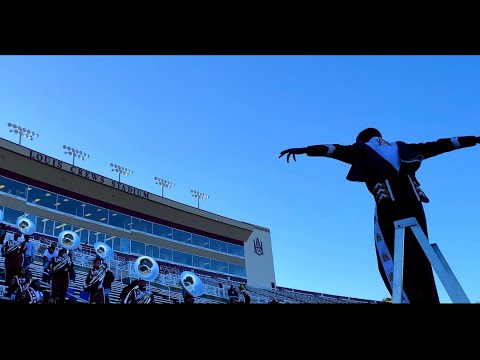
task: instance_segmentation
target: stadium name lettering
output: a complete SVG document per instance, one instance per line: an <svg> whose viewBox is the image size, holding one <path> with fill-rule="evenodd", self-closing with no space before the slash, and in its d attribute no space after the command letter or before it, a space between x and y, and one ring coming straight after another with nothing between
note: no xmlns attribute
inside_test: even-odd
<svg viewBox="0 0 480 360"><path fill-rule="evenodd" d="M71 172L71 173L82 177L99 183L108 185L119 190L144 198L149 199L149 193L143 190L127 185L121 183L121 182L106 178L105 177L70 164L68 164L54 158L32 150L31 149L29 157L39 162L44 163L53 167Z"/></svg>

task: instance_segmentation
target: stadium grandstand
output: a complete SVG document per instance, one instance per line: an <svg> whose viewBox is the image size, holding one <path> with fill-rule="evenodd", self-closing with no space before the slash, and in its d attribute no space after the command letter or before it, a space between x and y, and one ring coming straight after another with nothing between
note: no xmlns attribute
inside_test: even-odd
<svg viewBox="0 0 480 360"><path fill-rule="evenodd" d="M94 260L98 255L95 249L95 243L106 243L112 250L113 256L109 261L109 267L114 276L110 296L111 303L119 303L122 289L140 276L135 264L136 259L142 256L151 257L158 266L158 275L149 282L149 290L153 292L156 304L174 304L184 302L181 274L186 271L194 273L201 281L203 288L202 295L195 297L195 304L226 304L231 301L227 290L232 286L237 289L245 283L251 296L251 304L286 303L350 304L355 303L384 303L379 301L318 293L276 286L271 237L269 229L229 218L177 202L132 186L111 178L91 172L78 166L0 138L0 209L7 228L5 240L12 239L15 233L19 233L18 218L27 218L34 228L30 237L35 249L35 256L29 268L33 279L42 279L44 271L42 253L53 244L58 247L60 234L66 230L79 236L79 246L72 250L76 278L69 285L67 298L74 298L79 302L89 303L84 288L85 280ZM0 257L0 299L4 302L13 300L6 293L4 257ZM40 284L43 291L49 292L50 284L46 280ZM238 302L242 302L241 291Z"/></svg>

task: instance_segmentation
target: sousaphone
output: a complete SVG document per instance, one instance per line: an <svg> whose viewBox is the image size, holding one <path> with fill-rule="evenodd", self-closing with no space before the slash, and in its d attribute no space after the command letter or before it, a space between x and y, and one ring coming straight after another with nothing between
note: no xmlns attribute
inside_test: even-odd
<svg viewBox="0 0 480 360"><path fill-rule="evenodd" d="M189 293L193 296L196 297L201 296L204 292L204 285L201 279L194 273L190 271L185 271L181 273L180 278L182 287Z"/></svg>
<svg viewBox="0 0 480 360"><path fill-rule="evenodd" d="M61 247L66 249L68 253L68 251L73 250L79 247L80 245L80 239L77 233L73 232L74 231L65 230L60 233L57 238L58 242Z"/></svg>
<svg viewBox="0 0 480 360"><path fill-rule="evenodd" d="M107 262L113 259L114 255L114 253L111 247L107 244L103 242L96 242L94 245L94 249L97 255L102 259Z"/></svg>
<svg viewBox="0 0 480 360"><path fill-rule="evenodd" d="M31 220L25 216L19 216L16 222L16 225L18 229L22 234L31 235L36 231L36 224Z"/></svg>
<svg viewBox="0 0 480 360"><path fill-rule="evenodd" d="M134 271L138 277L146 281L152 281L158 276L159 272L159 268L158 264L154 258L147 256L141 256L136 259L134 266Z"/></svg>
<svg viewBox="0 0 480 360"><path fill-rule="evenodd" d="M58 271L62 271L70 262L70 256L68 255L69 251L73 250L79 247L80 243L80 239L77 233L72 231L66 230L60 233L57 238L58 243L60 247L61 247L67 250L63 257L61 261L59 261L52 269L53 274Z"/></svg>

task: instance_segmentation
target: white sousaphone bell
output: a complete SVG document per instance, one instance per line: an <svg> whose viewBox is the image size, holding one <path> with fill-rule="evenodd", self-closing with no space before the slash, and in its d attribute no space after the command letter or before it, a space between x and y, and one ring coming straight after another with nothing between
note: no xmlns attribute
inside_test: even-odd
<svg viewBox="0 0 480 360"><path fill-rule="evenodd" d="M114 257L114 253L111 247L105 243L103 242L96 242L94 245L94 249L97 255L102 259L106 261L111 261Z"/></svg>
<svg viewBox="0 0 480 360"><path fill-rule="evenodd" d="M60 246L68 251L73 250L79 247L80 245L80 239L77 233L73 232L74 231L65 230L60 233L57 238Z"/></svg>
<svg viewBox="0 0 480 360"><path fill-rule="evenodd" d="M16 225L19 231L23 234L28 235L32 235L36 230L36 224L31 220L25 216L21 216L17 218Z"/></svg>
<svg viewBox="0 0 480 360"><path fill-rule="evenodd" d="M139 256L134 263L134 270L137 276L142 279L146 281L152 281L158 276L159 272L159 268L158 264L154 258L147 256Z"/></svg>
<svg viewBox="0 0 480 360"><path fill-rule="evenodd" d="M180 276L181 283L184 289L193 296L196 297L201 296L204 292L204 285L201 279L194 273L190 271L183 271Z"/></svg>

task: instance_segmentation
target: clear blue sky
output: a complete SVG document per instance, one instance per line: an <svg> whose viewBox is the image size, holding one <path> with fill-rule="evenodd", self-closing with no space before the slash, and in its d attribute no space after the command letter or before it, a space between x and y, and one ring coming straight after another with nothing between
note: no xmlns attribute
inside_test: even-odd
<svg viewBox="0 0 480 360"><path fill-rule="evenodd" d="M182 203L197 206L189 190L195 189L211 196L200 205L210 212L270 228L277 285L332 294L379 300L389 295L378 273L373 238L374 200L363 185L345 180L349 165L331 159L299 156L295 164L277 158L282 149L327 143L351 144L360 130L372 126L378 128L389 141L424 142L446 137L480 134L480 57L474 56L1 56L0 61L0 118L3 123L2 137L14 141L19 140L8 131L7 122L14 122L41 134L35 141L22 139L22 144L60 159L69 160L61 145L66 144L87 152L92 157L78 165L102 175L113 177L109 164L113 162L133 170L133 176L123 179L127 184L159 194L160 190L152 178L156 176L175 182L175 189L165 190L165 196ZM479 168L480 146L447 153L425 161L417 176L431 202L425 206L431 242L438 244L471 301L480 301ZM451 302L442 284L437 281L441 302Z"/></svg>

